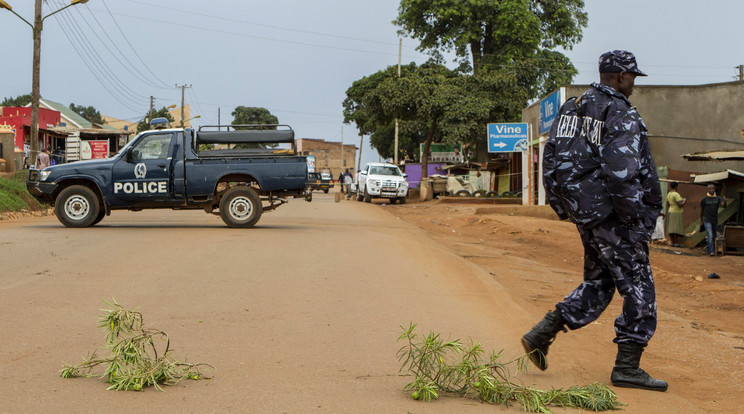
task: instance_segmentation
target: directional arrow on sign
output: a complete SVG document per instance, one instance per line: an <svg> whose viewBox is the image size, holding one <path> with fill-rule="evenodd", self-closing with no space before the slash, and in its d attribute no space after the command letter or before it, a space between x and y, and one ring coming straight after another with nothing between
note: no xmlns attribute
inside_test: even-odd
<svg viewBox="0 0 744 414"><path fill-rule="evenodd" d="M507 144L503 142L497 142L499 143L494 143L494 145L492 146L502 148L507 146Z"/></svg>

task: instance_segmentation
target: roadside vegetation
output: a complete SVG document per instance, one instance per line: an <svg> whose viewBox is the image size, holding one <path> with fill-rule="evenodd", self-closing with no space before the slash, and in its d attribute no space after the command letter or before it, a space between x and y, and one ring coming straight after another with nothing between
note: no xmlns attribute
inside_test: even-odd
<svg viewBox="0 0 744 414"><path fill-rule="evenodd" d="M411 323L408 328L401 326L402 333L398 339L406 344L398 351L398 357L402 364L401 370L409 372L415 379L404 388L412 393L411 398L428 402L439 398L441 392L468 398L475 398L487 403L509 406L513 403L518 403L525 412L551 413L550 407L568 407L594 411L619 410L624 405L617 400L617 395L605 385L597 383L583 386L576 386L566 389L541 390L515 383L511 378L512 371L518 372L525 371L528 363L528 354L511 361L503 362L501 353L492 352L488 359L484 359L484 350L481 345L470 340L465 345L458 340L444 340L440 334L432 332L425 336L421 336L415 333L416 324Z"/></svg>
<svg viewBox="0 0 744 414"><path fill-rule="evenodd" d="M7 174L0 174L0 213L9 212L16 212L26 210L31 211L42 210L47 207L40 203L29 194L26 188L26 180L27 170L22 170Z"/></svg>

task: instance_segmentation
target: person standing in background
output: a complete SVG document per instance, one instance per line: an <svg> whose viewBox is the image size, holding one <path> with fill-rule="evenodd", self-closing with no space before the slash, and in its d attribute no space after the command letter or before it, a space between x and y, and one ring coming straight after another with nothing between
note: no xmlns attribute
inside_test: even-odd
<svg viewBox="0 0 744 414"><path fill-rule="evenodd" d="M706 232L707 242L707 253L711 256L715 256L715 239L717 234L718 216L718 207L724 208L726 205L726 196L720 197L716 195L716 188L714 184L709 184L707 187L708 191L705 197L702 198L700 203L701 211L701 232L703 228Z"/></svg>
<svg viewBox="0 0 744 414"><path fill-rule="evenodd" d="M681 247L680 241L685 234L683 219L683 207L687 199L681 196L677 190L678 186L678 182L670 182L670 190L667 195L668 210L666 215L667 223L667 231L672 247Z"/></svg>

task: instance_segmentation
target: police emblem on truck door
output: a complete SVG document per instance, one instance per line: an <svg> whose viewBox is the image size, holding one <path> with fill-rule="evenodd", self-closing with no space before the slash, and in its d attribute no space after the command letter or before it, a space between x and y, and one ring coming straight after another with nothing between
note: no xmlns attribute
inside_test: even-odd
<svg viewBox="0 0 744 414"><path fill-rule="evenodd" d="M147 168L145 164L143 163L137 163L134 169L135 178L142 179L146 178Z"/></svg>

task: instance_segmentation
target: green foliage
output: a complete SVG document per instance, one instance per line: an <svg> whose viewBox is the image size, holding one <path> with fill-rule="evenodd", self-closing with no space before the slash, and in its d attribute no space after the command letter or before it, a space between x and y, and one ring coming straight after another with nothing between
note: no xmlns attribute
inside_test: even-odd
<svg viewBox="0 0 744 414"><path fill-rule="evenodd" d="M152 119L159 118L165 118L171 123L175 121L175 120L166 107L162 107L161 109L153 111ZM151 121L149 111L142 120L138 123L137 128L137 133L149 130L150 126L149 122Z"/></svg>
<svg viewBox="0 0 744 414"><path fill-rule="evenodd" d="M78 106L71 102L69 106L72 111L73 111L80 115L87 120L92 123L102 125L104 122L102 117L99 111L92 106L88 106L86 107L82 106Z"/></svg>
<svg viewBox="0 0 744 414"><path fill-rule="evenodd" d="M25 94L27 95L23 95L13 98L4 98L0 106L7 107L21 107L31 103L32 99L30 94Z"/></svg>
<svg viewBox="0 0 744 414"><path fill-rule="evenodd" d="M402 364L401 371L406 370L416 378L404 388L412 393L412 398L427 401L438 399L442 392L469 398L477 398L488 403L508 406L515 401L524 410L530 412L551 413L549 406L570 407L595 411L620 410L623 404L617 401L617 395L606 386L598 383L585 386L545 391L516 384L511 379L510 366L516 365L516 371L526 371L528 354L510 362L501 362L501 353L492 353L488 360L484 360L482 346L469 340L466 346L458 340L443 340L439 334L431 332L424 338L415 333L415 324L411 323L408 328L401 327L402 333L398 339L407 343L396 353Z"/></svg>
<svg viewBox="0 0 744 414"><path fill-rule="evenodd" d="M255 129L276 129L276 127L259 127L261 125L277 125L279 122L277 117L271 114L268 109L260 107L252 107L238 106L231 114L234 118L231 125L256 125L257 127L235 127L236 130ZM244 144L236 144L235 148L245 149L254 148L276 148L279 144L268 144L264 143L252 144Z"/></svg>
<svg viewBox="0 0 744 414"><path fill-rule="evenodd" d="M27 170L20 170L11 175L0 177L0 212L9 211L16 211L26 209L35 209L37 210L43 206L27 192L26 181Z"/></svg>
<svg viewBox="0 0 744 414"><path fill-rule="evenodd" d="M347 91L344 107L345 122L355 122L360 131L372 135L371 144L384 157L393 157L393 126L396 118L400 120L399 151L412 159L418 159L419 144L424 142L427 155L431 142L441 142L450 144L485 145L485 124L492 122L506 122L518 119L527 97L514 75L505 71L483 71L473 75L464 75L457 71L431 61L419 67L412 63L402 68L401 78L397 76L397 68L392 67L356 81Z"/></svg>
<svg viewBox="0 0 744 414"><path fill-rule="evenodd" d="M554 89L554 85L569 83L577 71L558 49L569 50L582 39L582 29L587 26L588 20L583 0L520 0L443 2L438 0L401 0L398 17L392 22L400 27L400 33L420 40L419 50L426 52L440 60L445 52L453 52L466 69L471 63L475 72L481 70L508 69L519 78L519 83L529 91L529 98L534 99Z"/></svg>
<svg viewBox="0 0 744 414"><path fill-rule="evenodd" d="M125 309L114 301L108 304L114 309L105 309L106 314L101 318L99 326L106 330L106 346L110 351L109 357L99 357L95 351L81 363L76 365L64 364L60 375L64 378L87 377L99 376L111 384L107 389L112 390L132 390L139 391L150 385L162 391L160 384L174 385L185 378L196 380L201 379L211 379L211 375L205 375L204 370L211 371L215 368L208 364L192 364L180 363L172 358L168 335L162 331L144 328L143 318L141 313ZM93 369L99 365L104 367L103 373L97 374L92 373Z"/></svg>
<svg viewBox="0 0 744 414"><path fill-rule="evenodd" d="M234 125L275 125L279 123L278 118L270 113L270 111L265 108L259 107L254 107L238 106L231 114L234 118L231 124ZM238 127L237 129L242 129Z"/></svg>

